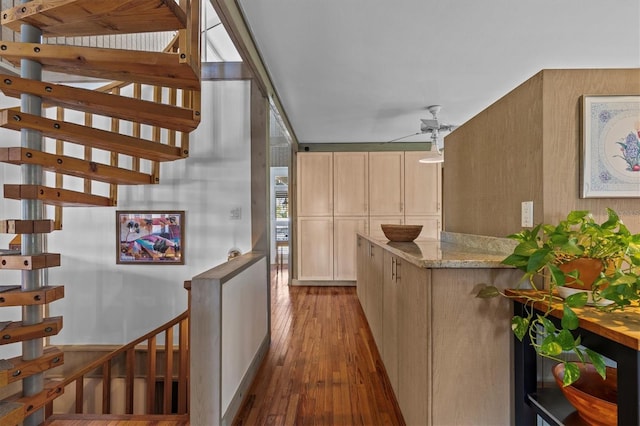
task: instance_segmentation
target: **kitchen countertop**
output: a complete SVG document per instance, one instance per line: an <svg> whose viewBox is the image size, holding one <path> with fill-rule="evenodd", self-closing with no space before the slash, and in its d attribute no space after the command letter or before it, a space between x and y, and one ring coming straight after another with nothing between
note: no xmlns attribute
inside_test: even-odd
<svg viewBox="0 0 640 426"><path fill-rule="evenodd" d="M513 268L510 266L501 264L502 260L510 253L515 245L514 241L508 239L474 235L442 232L441 240L406 242L392 242L386 239L377 239L361 233L357 234L395 255L421 268Z"/></svg>

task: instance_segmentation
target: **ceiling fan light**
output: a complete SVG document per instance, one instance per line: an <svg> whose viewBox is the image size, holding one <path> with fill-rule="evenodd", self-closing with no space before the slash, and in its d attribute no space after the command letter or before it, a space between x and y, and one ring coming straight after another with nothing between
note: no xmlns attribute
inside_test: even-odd
<svg viewBox="0 0 640 426"><path fill-rule="evenodd" d="M444 155L443 153L441 154L429 152L427 156L419 160L420 163L428 163L426 164L440 163L444 162Z"/></svg>
<svg viewBox="0 0 640 426"><path fill-rule="evenodd" d="M419 160L420 163L442 163L444 160L444 154L443 149L439 149L438 143L440 141L435 133L433 134L430 150L426 153L425 157Z"/></svg>

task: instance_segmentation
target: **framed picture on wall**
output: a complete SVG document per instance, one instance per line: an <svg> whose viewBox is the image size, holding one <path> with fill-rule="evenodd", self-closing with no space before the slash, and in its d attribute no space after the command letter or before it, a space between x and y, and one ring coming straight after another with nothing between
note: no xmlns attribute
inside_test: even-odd
<svg viewBox="0 0 640 426"><path fill-rule="evenodd" d="M582 100L581 194L581 198L640 198L640 96L604 95L583 95Z"/></svg>
<svg viewBox="0 0 640 426"><path fill-rule="evenodd" d="M117 247L117 264L160 264L167 265L184 264L184 229L185 211L116 211Z"/></svg>

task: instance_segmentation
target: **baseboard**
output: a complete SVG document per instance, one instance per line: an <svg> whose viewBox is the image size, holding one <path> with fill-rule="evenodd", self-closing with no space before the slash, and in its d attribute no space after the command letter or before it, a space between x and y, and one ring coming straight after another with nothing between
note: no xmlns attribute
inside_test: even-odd
<svg viewBox="0 0 640 426"><path fill-rule="evenodd" d="M229 404L229 406L222 418L220 425L225 426L231 425L240 408L249 389L255 377L270 346L270 333L267 334L258 349L239 386Z"/></svg>
<svg viewBox="0 0 640 426"><path fill-rule="evenodd" d="M292 279L291 284L293 286L352 286L356 286L356 281L344 280L333 280L329 281L321 280L304 280Z"/></svg>

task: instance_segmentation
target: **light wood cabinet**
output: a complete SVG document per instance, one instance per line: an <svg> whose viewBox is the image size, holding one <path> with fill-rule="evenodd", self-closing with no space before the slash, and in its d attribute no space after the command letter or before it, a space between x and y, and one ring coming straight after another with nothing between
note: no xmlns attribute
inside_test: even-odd
<svg viewBox="0 0 640 426"><path fill-rule="evenodd" d="M312 153L297 153L297 211L298 217L325 216L333 216L333 154L330 152L316 152Z"/></svg>
<svg viewBox="0 0 640 426"><path fill-rule="evenodd" d="M368 247L368 271L362 280L366 283L365 304L365 315L369 324L369 328L378 348L382 348L383 340L383 289L384 255L384 250L380 247L367 241ZM360 282L360 275L358 279Z"/></svg>
<svg viewBox="0 0 640 426"><path fill-rule="evenodd" d="M397 299L397 377L398 382L397 399L407 425L424 425L428 424L427 402L430 398L428 380L429 367L428 362L428 342L430 325L428 314L430 298L427 294L431 288L429 279L430 270L419 268L409 263L397 260L396 265L396 278L398 282Z"/></svg>
<svg viewBox="0 0 640 426"><path fill-rule="evenodd" d="M441 217L438 215L434 216L433 215L429 216L405 216L404 224L423 225L422 231L416 239L416 241L436 240L440 240L441 224Z"/></svg>
<svg viewBox="0 0 640 426"><path fill-rule="evenodd" d="M399 285L398 272L402 267L400 260L396 257L385 251L384 256L383 302L382 303L383 341L381 347L379 347L381 357L383 362L394 393L398 396L398 354L399 350L398 345L398 289Z"/></svg>
<svg viewBox="0 0 640 426"><path fill-rule="evenodd" d="M397 152L369 152L369 199L370 205L369 216L381 216L404 215L404 152Z"/></svg>
<svg viewBox="0 0 640 426"><path fill-rule="evenodd" d="M314 280L333 280L333 217L306 217L298 219L298 236L297 241L298 255L297 259L298 271L298 275L300 279Z"/></svg>
<svg viewBox="0 0 640 426"><path fill-rule="evenodd" d="M369 175L368 152L335 152L333 160L334 182L334 187L333 191L334 197L334 216L368 216L369 212L369 193L368 189L369 183Z"/></svg>
<svg viewBox="0 0 640 426"><path fill-rule="evenodd" d="M509 350L513 337L509 326L512 313L508 302L496 299L479 303L473 290L480 282L491 283L502 289L511 287L521 279L522 273L516 269L502 268L421 268L360 235L362 240L359 254L367 259L360 264L363 270L358 276L358 286L365 285L366 315L397 401L407 425L415 425L512 424L511 411L512 382ZM369 287L374 266L366 249L382 251L383 262L382 271L375 273L383 277L381 291L376 287ZM477 392L487 386L491 386L491 392Z"/></svg>
<svg viewBox="0 0 640 426"><path fill-rule="evenodd" d="M372 244L368 241L359 237L358 258L359 271L357 281L357 286L358 296L374 340L378 348L382 348L383 340L383 282L384 260L384 250L379 246Z"/></svg>
<svg viewBox="0 0 640 426"><path fill-rule="evenodd" d="M334 224L333 228L334 236L333 264L334 278L336 280L356 281L356 238L358 232L366 233L368 221L367 217L334 217Z"/></svg>
<svg viewBox="0 0 640 426"><path fill-rule="evenodd" d="M319 222L306 222L297 228L297 245L294 254L298 268L294 281L332 281L347 283L356 280L356 232L368 232L373 238L385 240L380 224L422 224L424 229L417 240L438 239L441 227L440 204L440 165L418 163L424 152L385 152L298 152L297 157L297 215L298 219L325 218L323 229L331 233L331 237L319 235ZM330 257L322 259L317 257L327 253ZM313 235L307 235L308 231L317 232ZM312 247L316 240L319 247Z"/></svg>
<svg viewBox="0 0 640 426"><path fill-rule="evenodd" d="M366 295L366 280L364 277L368 274L369 268L369 247L370 243L358 234L357 239L357 257L356 261L357 267L357 273L356 292L363 310L365 312L365 306L364 306Z"/></svg>

